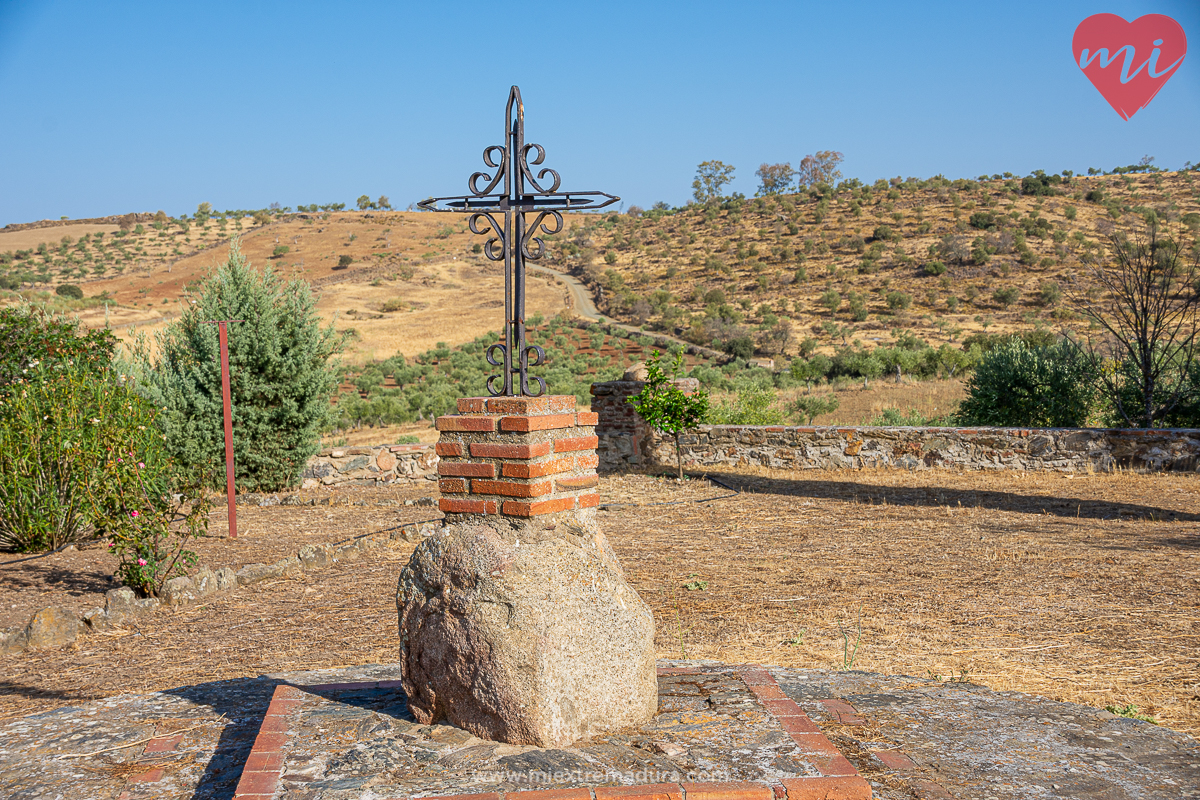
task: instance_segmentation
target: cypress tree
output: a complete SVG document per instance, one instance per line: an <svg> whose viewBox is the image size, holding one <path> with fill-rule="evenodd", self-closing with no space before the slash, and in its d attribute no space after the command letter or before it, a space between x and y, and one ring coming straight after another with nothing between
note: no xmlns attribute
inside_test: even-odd
<svg viewBox="0 0 1200 800"><path fill-rule="evenodd" d="M228 325L236 486L243 491L276 491L296 484L309 458L317 451L321 434L331 423L331 399L337 378L330 358L341 349L342 341L331 325L321 327L310 286L302 280L285 281L269 267L260 272L251 266L234 239L228 259L205 280L198 300L156 337L157 352L151 357L143 339L134 348L134 371L141 373L142 390L164 411L158 417L170 453L185 463L212 467L215 482L223 489L224 431L218 328L208 320L241 320Z"/></svg>

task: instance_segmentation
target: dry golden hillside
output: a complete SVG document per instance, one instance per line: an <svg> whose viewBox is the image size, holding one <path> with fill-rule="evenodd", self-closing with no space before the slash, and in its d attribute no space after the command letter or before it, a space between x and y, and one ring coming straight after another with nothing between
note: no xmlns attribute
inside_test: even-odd
<svg viewBox="0 0 1200 800"><path fill-rule="evenodd" d="M503 315L503 269L472 250L479 241L458 215L400 212L337 212L282 215L261 226L249 219L196 222L141 223L122 233L116 224L64 225L0 233L0 252L31 251L0 268L0 274L23 278L22 292L6 292L9 302L21 296L56 300L61 307L75 312L88 327L112 326L124 337L133 329L152 332L174 317L214 266L227 258L231 237L240 235L242 251L255 266L268 265L288 276L310 281L319 296L318 309L325 319L337 318L337 329L355 331L345 358L353 363L387 358L399 352L411 357L443 341L454 345L499 328ZM553 282L531 274L527 294L528 313L557 314L567 307L566 291ZM64 301L51 293L63 283L79 285L85 296L83 301Z"/></svg>
<svg viewBox="0 0 1200 800"><path fill-rule="evenodd" d="M1051 195L1021 194L1021 179L894 181L833 191L771 196L632 216L610 214L576 230L556 251L562 268L578 273L600 297L599 307L615 319L677 333L697 343L709 343L739 325L756 336L761 351L795 353L804 337L815 337L822 346L890 340L894 329L908 329L938 346L978 331L1000 332L1079 323L1066 301L1071 292L1097 292L1081 259L1105 253L1105 232L1134 224L1150 210L1194 239L1200 220L1200 185L1194 172L1073 177L1050 185Z"/></svg>

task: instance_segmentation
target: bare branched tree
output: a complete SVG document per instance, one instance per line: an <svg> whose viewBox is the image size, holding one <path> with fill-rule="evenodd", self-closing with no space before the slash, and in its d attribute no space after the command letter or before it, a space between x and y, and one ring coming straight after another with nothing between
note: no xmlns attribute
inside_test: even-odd
<svg viewBox="0 0 1200 800"><path fill-rule="evenodd" d="M1170 229L1153 214L1125 229L1111 228L1105 234L1108 252L1085 255L1083 262L1101 291L1087 295L1073 290L1071 299L1076 311L1098 326L1100 333L1077 342L1100 379L1101 389L1126 425L1147 428L1159 425L1197 389L1188 376L1197 357L1198 307L1200 300L1200 252L1194 235L1181 226Z"/></svg>

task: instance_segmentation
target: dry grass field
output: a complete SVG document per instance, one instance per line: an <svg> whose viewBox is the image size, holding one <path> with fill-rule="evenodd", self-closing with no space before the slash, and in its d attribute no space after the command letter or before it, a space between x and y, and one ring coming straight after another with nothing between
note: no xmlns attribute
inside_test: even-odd
<svg viewBox="0 0 1200 800"><path fill-rule="evenodd" d="M680 484L639 474L601 479L601 521L633 584L655 612L658 656L865 670L971 682L1099 707L1134 704L1166 726L1200 735L1200 486L1191 475L918 472L868 470L853 472L743 472L715 476L742 491L736 494L697 477ZM413 545L403 543L374 557L240 590L202 605L157 613L127 628L81 638L71 648L20 653L0 663L0 718L11 718L92 698L282 671L396 661L395 585ZM377 503L352 490L331 506L239 508L242 537L235 543L224 537L223 514L215 514L203 555L212 566L269 560L311 541L333 541L388 528L430 509L382 505L391 498L386 489ZM60 555L0 570L5 580L31 591L68 579L53 561ZM102 564L90 567L101 587Z"/></svg>

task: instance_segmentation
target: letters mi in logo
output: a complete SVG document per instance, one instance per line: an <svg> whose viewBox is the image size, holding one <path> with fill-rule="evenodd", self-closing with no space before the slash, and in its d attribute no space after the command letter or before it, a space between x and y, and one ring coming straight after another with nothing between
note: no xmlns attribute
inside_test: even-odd
<svg viewBox="0 0 1200 800"><path fill-rule="evenodd" d="M1074 33L1072 44L1075 63L1120 116L1127 120L1149 104L1183 62L1188 47L1183 28L1172 17L1156 14L1144 15L1130 22L1114 14L1103 13L1088 17L1079 24Z"/></svg>

